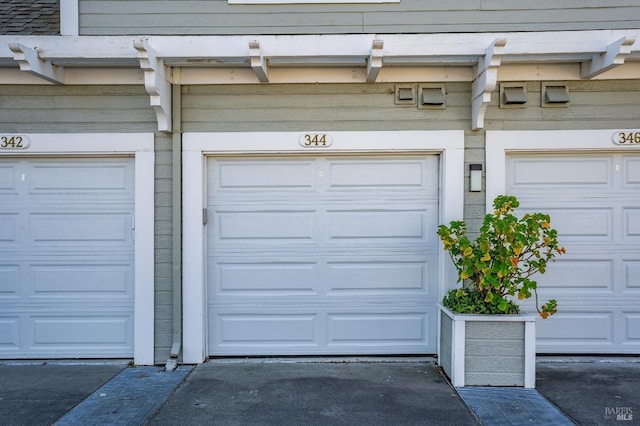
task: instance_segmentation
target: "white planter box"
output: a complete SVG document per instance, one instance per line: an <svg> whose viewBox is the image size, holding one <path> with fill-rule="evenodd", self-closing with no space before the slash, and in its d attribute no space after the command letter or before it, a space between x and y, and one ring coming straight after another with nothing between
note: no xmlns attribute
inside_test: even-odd
<svg viewBox="0 0 640 426"><path fill-rule="evenodd" d="M528 388L535 388L535 315L480 315L456 314L439 304L438 331L438 363L449 377L454 387L475 386L516 386Z"/></svg>

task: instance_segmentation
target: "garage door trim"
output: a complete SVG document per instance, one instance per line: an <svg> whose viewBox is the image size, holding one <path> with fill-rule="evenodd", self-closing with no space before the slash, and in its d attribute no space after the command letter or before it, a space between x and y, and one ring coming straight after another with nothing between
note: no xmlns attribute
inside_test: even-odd
<svg viewBox="0 0 640 426"><path fill-rule="evenodd" d="M153 133L91 133L57 134L20 134L28 137L31 142L29 148L19 151L1 151L0 156L5 157L56 156L71 156L134 155L135 214L134 216L135 230L134 254L135 258L134 275L134 363L141 365L153 365L154 361L154 137Z"/></svg>
<svg viewBox="0 0 640 426"><path fill-rule="evenodd" d="M206 238L202 211L206 207L205 168L206 157L210 155L243 154L313 155L342 154L352 154L436 153L440 155L440 193L439 222L445 222L463 218L464 130L446 131L402 131L324 132L332 136L332 146L311 151L298 143L303 132L210 132L188 132L183 135L183 227L183 353L185 363L199 363L204 361L207 353L206 262ZM455 271L444 262L444 256L439 257L439 292L444 293L444 282L455 282Z"/></svg>

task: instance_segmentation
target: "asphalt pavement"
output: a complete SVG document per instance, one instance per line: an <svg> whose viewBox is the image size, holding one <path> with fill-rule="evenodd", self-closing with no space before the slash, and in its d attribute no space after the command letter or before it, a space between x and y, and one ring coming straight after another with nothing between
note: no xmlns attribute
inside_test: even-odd
<svg viewBox="0 0 640 426"><path fill-rule="evenodd" d="M590 425L640 425L640 357L597 358L591 357L538 357L535 391L516 388L452 388L431 357L425 358L221 359L194 366L182 365L173 371L164 371L164 367L130 367L126 362L32 361L0 361L0 425L140 424L161 425L424 425L554 425L567 424Z"/></svg>

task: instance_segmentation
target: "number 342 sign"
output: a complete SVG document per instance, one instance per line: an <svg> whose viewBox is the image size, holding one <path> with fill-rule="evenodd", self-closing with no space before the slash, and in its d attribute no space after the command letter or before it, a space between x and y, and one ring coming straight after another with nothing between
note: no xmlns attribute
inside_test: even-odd
<svg viewBox="0 0 640 426"><path fill-rule="evenodd" d="M5 150L21 150L26 149L30 146L30 141L28 137L23 135L0 135L0 149Z"/></svg>

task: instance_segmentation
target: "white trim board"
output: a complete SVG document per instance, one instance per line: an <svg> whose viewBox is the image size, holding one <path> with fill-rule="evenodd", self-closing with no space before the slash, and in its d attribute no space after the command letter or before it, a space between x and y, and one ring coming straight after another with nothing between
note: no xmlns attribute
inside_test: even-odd
<svg viewBox="0 0 640 426"><path fill-rule="evenodd" d="M75 36L79 35L79 0L60 0L60 33L64 36Z"/></svg>
<svg viewBox="0 0 640 426"><path fill-rule="evenodd" d="M492 211L492 203L496 196L504 194L506 187L506 157L507 153L524 152L542 153L547 152L568 152L617 151L640 151L640 145L617 145L613 143L613 135L620 131L638 131L630 129L600 129L596 130L558 130L530 131L486 131L486 210L488 214Z"/></svg>
<svg viewBox="0 0 640 426"><path fill-rule="evenodd" d="M186 132L183 136L183 240L183 358L185 363L202 363L207 355L206 266L205 256L206 240L202 216L206 198L205 177L206 155L247 154L270 154L283 155L372 154L431 153L440 154L440 221L444 223L463 218L464 168L464 130L447 131L391 131L333 132L329 131L248 133L240 132ZM305 148L300 143L300 137L306 134L329 134L332 142L329 147ZM455 283L455 271L444 262L445 256L441 254L439 265L439 293L444 293L446 282Z"/></svg>
<svg viewBox="0 0 640 426"><path fill-rule="evenodd" d="M7 157L40 155L70 156L75 155L133 155L135 159L135 236L134 251L135 255L134 278L134 363L140 365L154 365L154 155L154 133L138 133L36 134L20 134L20 136L29 138L30 144L27 149L16 151L0 150L0 157Z"/></svg>

